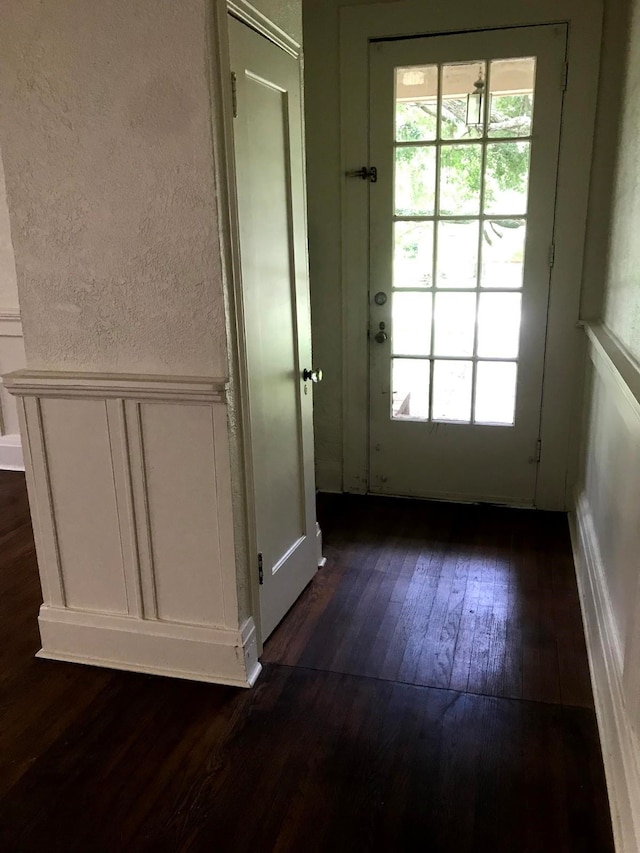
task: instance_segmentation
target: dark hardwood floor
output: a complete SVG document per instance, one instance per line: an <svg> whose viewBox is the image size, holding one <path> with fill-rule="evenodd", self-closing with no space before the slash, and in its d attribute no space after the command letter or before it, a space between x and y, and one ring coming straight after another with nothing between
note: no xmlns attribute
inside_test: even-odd
<svg viewBox="0 0 640 853"><path fill-rule="evenodd" d="M321 496L319 509L324 525L328 566L268 643L264 659L271 662L479 694L557 703L569 706L594 707L566 517L560 514L482 506L351 496Z"/></svg>
<svg viewBox="0 0 640 853"><path fill-rule="evenodd" d="M37 613L40 597L23 477L0 472L0 851L234 851L492 851L545 853L613 851L605 785L565 519L561 516L503 509L366 498L323 497L320 504L328 561L266 646L259 685L248 691L37 660Z"/></svg>

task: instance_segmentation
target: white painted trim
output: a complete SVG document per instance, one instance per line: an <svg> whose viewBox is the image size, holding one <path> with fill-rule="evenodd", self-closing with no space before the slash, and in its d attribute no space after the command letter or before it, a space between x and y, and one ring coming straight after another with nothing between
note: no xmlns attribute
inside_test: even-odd
<svg viewBox="0 0 640 853"><path fill-rule="evenodd" d="M66 592L61 564L52 493L49 464L46 447L42 415L41 399L34 397L26 397L19 400L25 421L21 430L30 462L26 471L32 475L27 478L30 507L37 506L37 513L40 524L40 537L36 539L36 549L45 602L58 607L66 607Z"/></svg>
<svg viewBox="0 0 640 853"><path fill-rule="evenodd" d="M589 661L611 810L616 853L636 853L640 848L640 751L626 711L623 686L623 664L622 653L606 582L606 575L599 549L590 509L584 493L577 498L574 512L569 516Z"/></svg>
<svg viewBox="0 0 640 853"><path fill-rule="evenodd" d="M323 545L322 532L319 524L316 520L316 548L317 562L318 568L323 568L326 564L327 560L323 553Z"/></svg>
<svg viewBox="0 0 640 853"><path fill-rule="evenodd" d="M569 22L568 60L570 69L561 134L555 231L556 256L552 273L541 422L542 456L539 466L536 506L546 509L566 509L571 501L572 484L568 483L576 406L582 391L583 347L575 322L579 315L583 257L593 141L591 131L595 123L603 6L601 0L539 0L535 3L515 4L497 0L468 7L463 17L455 4L426 4L419 0L401 0L397 2L346 6L340 9L340 104L342 127L340 173L368 161L368 49L370 40L416 35L432 35L480 30ZM347 492L367 492L368 486L368 355L366 332L368 321L368 217L362 215L362 193L367 192L365 181L341 181L342 223L354 223L356 238L342 243L343 347L344 354L343 485Z"/></svg>
<svg viewBox="0 0 640 853"><path fill-rule="evenodd" d="M226 379L205 377L120 374L109 374L25 370L8 373L3 377L4 385L11 394L18 396L38 396L71 398L75 397L86 398L97 397L101 399L116 398L123 399L175 401L182 402L225 402Z"/></svg>
<svg viewBox="0 0 640 853"><path fill-rule="evenodd" d="M212 424L214 435L218 437L214 442L213 450L216 488L217 493L227 498L218 501L217 512L219 556L222 565L229 567L229 571L222 572L223 603L225 624L231 624L244 617L238 613L238 579L234 533L234 516L232 478L232 465L230 457L230 447L228 425L228 411L226 407L214 406L212 412ZM252 625L255 625L255 617L251 613Z"/></svg>
<svg viewBox="0 0 640 853"><path fill-rule="evenodd" d="M11 311L0 311L0 337L23 337L21 316L19 312Z"/></svg>
<svg viewBox="0 0 640 853"><path fill-rule="evenodd" d="M300 44L274 23L254 6L246 0L227 0L226 4L229 13L274 43L295 58L299 58L302 52Z"/></svg>
<svg viewBox="0 0 640 853"><path fill-rule="evenodd" d="M25 465L23 455L20 434L7 435L0 436L0 470L17 471L25 471Z"/></svg>
<svg viewBox="0 0 640 853"><path fill-rule="evenodd" d="M251 687L262 669L257 657L255 626L250 618L238 631L177 625L167 623L43 606L40 611L39 623L43 646L37 656L49 659L95 665L124 670L244 687Z"/></svg>
<svg viewBox="0 0 640 853"><path fill-rule="evenodd" d="M30 424L33 425L33 420L27 415L27 407L37 405L37 401L18 398L18 414L23 445L25 465L25 475L28 491L30 511L37 556L37 563L44 602L64 604L63 594L52 566L47 564L49 552L48 530L46 526L50 519L49 513L49 502L42 499L42 481L40 477L36 477L36 462L30 434ZM52 577L56 581L52 584Z"/></svg>
<svg viewBox="0 0 640 853"><path fill-rule="evenodd" d="M144 453L142 440L141 411L140 402L133 400L129 400L124 402L125 412L128 460L129 466L129 487L131 491L133 518L132 524L137 531L135 538L138 566L140 591L142 598L141 615L146 619L158 619L158 613L154 574L153 557Z"/></svg>
<svg viewBox="0 0 640 853"><path fill-rule="evenodd" d="M125 410L126 402L122 399L109 399L105 401L109 436L111 447L111 461L115 486L114 490L117 510L126 588L128 612L139 619L144 617L141 574L135 514L133 507L132 481L133 474Z"/></svg>
<svg viewBox="0 0 640 853"><path fill-rule="evenodd" d="M248 596L248 607L257 627L258 653L262 654L262 635L260 613L260 590L255 561L258 550L256 536L256 515L249 407L249 390L239 232L236 167L234 149L234 130L229 33L230 12L227 0L215 0L210 8L212 17L209 29L212 42L210 50L211 68L212 135L216 173L219 247L222 261L223 279L227 309L225 313L227 329L229 360L229 390L228 397L229 447L233 485L233 524L237 575L245 580Z"/></svg>
<svg viewBox="0 0 640 853"><path fill-rule="evenodd" d="M581 323L590 342L590 356L596 368L603 377L613 382L637 417L640 418L640 366L626 349L603 324L585 322Z"/></svg>

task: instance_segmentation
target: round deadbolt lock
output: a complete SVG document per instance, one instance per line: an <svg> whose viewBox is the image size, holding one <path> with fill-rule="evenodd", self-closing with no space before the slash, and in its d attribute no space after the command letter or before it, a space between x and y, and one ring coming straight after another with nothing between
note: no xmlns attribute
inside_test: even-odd
<svg viewBox="0 0 640 853"><path fill-rule="evenodd" d="M303 369L303 379L306 383L306 381L310 380L315 383L321 382L323 377L323 373L321 369L315 368L317 369Z"/></svg>
<svg viewBox="0 0 640 853"><path fill-rule="evenodd" d="M381 306L387 303L387 294L381 291L376 293L374 297L374 301L377 305Z"/></svg>

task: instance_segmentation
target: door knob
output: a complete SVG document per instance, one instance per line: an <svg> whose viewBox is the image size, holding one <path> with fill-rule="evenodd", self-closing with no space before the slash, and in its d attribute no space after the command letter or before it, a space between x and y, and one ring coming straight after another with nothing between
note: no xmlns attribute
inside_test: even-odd
<svg viewBox="0 0 640 853"><path fill-rule="evenodd" d="M306 381L310 380L314 383L321 382L323 377L323 373L321 369L303 369L303 380Z"/></svg>
<svg viewBox="0 0 640 853"><path fill-rule="evenodd" d="M381 344L385 342L388 338L387 334L383 331L379 331L375 336L375 339L377 343Z"/></svg>

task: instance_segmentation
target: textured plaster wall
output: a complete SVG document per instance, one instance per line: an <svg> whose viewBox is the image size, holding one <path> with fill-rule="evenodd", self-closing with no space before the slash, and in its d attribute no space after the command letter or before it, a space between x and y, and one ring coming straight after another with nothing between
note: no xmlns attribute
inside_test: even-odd
<svg viewBox="0 0 640 853"><path fill-rule="evenodd" d="M253 5L274 23L299 43L302 43L302 0L253 0Z"/></svg>
<svg viewBox="0 0 640 853"><path fill-rule="evenodd" d="M15 263L10 227L9 214L7 204L3 163L0 155L0 312L15 312L19 311Z"/></svg>
<svg viewBox="0 0 640 853"><path fill-rule="evenodd" d="M31 368L76 370L225 375L226 371L224 316L217 229L208 78L206 0L108 0L98 3L75 0L6 0L0 32L0 131L28 363Z"/></svg>
<svg viewBox="0 0 640 853"><path fill-rule="evenodd" d="M617 157L620 140L620 125L626 70L627 45L631 10L630 0L607 0L604 5L603 35L600 62L600 75L591 180L587 238L585 248L581 306L581 318L592 320L602 317L604 299L604 285L607 275L609 253L612 231L613 186L615 181Z"/></svg>
<svg viewBox="0 0 640 853"><path fill-rule="evenodd" d="M636 358L640 360L640 241L638 237L640 230L640 0L633 0L629 37L626 80L623 92L623 110L620 137L620 149L614 195L611 228L612 232L606 288L605 321L609 327Z"/></svg>

